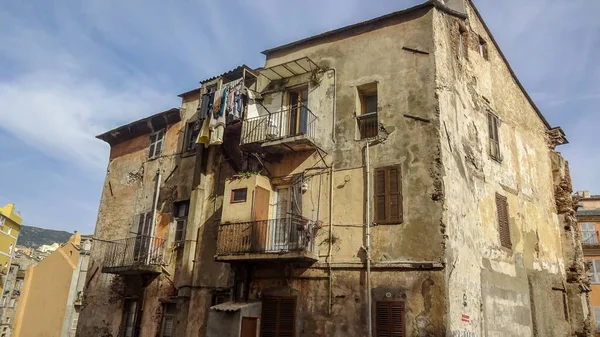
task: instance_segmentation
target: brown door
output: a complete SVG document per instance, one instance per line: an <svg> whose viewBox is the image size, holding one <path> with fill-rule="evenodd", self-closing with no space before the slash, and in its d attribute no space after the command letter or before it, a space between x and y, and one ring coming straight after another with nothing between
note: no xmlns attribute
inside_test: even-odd
<svg viewBox="0 0 600 337"><path fill-rule="evenodd" d="M240 337L257 337L258 318L256 317L242 317L242 320Z"/></svg>
<svg viewBox="0 0 600 337"><path fill-rule="evenodd" d="M295 327L296 323L295 319L296 305L296 297L265 297L262 301L261 328L261 337L295 337Z"/></svg>
<svg viewBox="0 0 600 337"><path fill-rule="evenodd" d="M308 88L304 86L304 88L289 92L290 117L289 122L289 131L288 136L293 136L306 133L307 116L306 109L308 101Z"/></svg>
<svg viewBox="0 0 600 337"><path fill-rule="evenodd" d="M270 192L262 187L257 186L254 195L254 221L255 221L253 233L253 241L254 245L253 250L260 252L265 251L268 229L268 222Z"/></svg>

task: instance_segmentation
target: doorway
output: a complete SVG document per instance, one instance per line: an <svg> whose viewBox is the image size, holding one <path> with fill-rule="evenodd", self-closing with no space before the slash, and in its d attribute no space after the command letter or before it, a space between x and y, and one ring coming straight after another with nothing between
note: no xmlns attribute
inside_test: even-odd
<svg viewBox="0 0 600 337"><path fill-rule="evenodd" d="M308 112L307 108L308 104L308 87L303 87L288 92L288 99L290 110L290 115L288 127L288 136L294 136L302 134L306 134L308 125Z"/></svg>

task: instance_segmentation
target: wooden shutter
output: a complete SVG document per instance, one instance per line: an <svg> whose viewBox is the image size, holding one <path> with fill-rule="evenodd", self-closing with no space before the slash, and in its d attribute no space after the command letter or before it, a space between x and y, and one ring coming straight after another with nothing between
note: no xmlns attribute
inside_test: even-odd
<svg viewBox="0 0 600 337"><path fill-rule="evenodd" d="M400 166L392 166L390 167L380 168L375 170L374 202L375 214L374 221L377 223L399 223L403 221L403 208L402 187L400 170Z"/></svg>
<svg viewBox="0 0 600 337"><path fill-rule="evenodd" d="M385 180L386 173L386 169L375 169L375 184L374 188L375 194L375 222L386 222L386 195L385 191L386 179Z"/></svg>
<svg viewBox="0 0 600 337"><path fill-rule="evenodd" d="M498 225L500 237L500 242L502 246L507 248L511 248L512 246L510 235L509 220L508 205L506 197L496 193L496 202L498 217Z"/></svg>
<svg viewBox="0 0 600 337"><path fill-rule="evenodd" d="M497 160L501 160L499 141L499 120L497 116L490 112L488 112L488 117L489 139L489 149L491 157Z"/></svg>
<svg viewBox="0 0 600 337"><path fill-rule="evenodd" d="M398 301L380 301L376 303L376 337L405 337L405 317L404 302Z"/></svg>
<svg viewBox="0 0 600 337"><path fill-rule="evenodd" d="M261 337L295 337L295 323L296 301L296 297L265 297L262 302L261 329Z"/></svg>

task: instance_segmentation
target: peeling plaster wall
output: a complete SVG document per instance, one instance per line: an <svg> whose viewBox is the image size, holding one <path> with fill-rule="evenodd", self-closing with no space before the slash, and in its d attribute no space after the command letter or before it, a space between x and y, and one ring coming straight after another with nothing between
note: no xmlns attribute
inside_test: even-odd
<svg viewBox="0 0 600 337"><path fill-rule="evenodd" d="M182 156L181 153L186 121L193 115L198 103L198 99L186 102L182 111L182 122L167 126L161 157L148 161L149 134L125 141L112 147L99 209L98 218L94 235L95 240L91 252L83 304L78 327L78 336L118 336L121 323L124 300L128 297L140 299L142 307L140 337L155 336L160 327L162 306L160 300L177 294L175 288L185 281L186 275L183 258L184 252L189 250L189 243L178 249L174 249L175 222L172 215L173 202L191 198L192 177L195 165L195 156ZM140 213L151 211L155 185L155 176L158 169L162 173L162 180L154 236L167 240L164 245L168 264L165 268L171 276L162 275L150 280L144 289L145 281L139 276L120 276L101 272L102 264L107 245L106 241L124 239L136 235L131 232L132 224Z"/></svg>
<svg viewBox="0 0 600 337"><path fill-rule="evenodd" d="M467 334L475 336L564 336L571 334L569 323L564 314L565 302L562 291L553 288L565 289L565 267L561 227L555 203L552 158L553 153L547 134L547 129L516 83L471 4L467 2L467 20L462 20L436 10L434 17L436 92L439 101L444 177L445 222L448 229L446 262L449 294L449 330L455 335ZM495 192L508 197L512 249L501 247L499 236ZM487 111L491 111L500 118L500 147L502 162L490 158ZM462 58L459 52L459 25L466 29L467 51ZM479 54L479 36L488 42L489 61ZM463 315L469 316L468 323L463 320Z"/></svg>

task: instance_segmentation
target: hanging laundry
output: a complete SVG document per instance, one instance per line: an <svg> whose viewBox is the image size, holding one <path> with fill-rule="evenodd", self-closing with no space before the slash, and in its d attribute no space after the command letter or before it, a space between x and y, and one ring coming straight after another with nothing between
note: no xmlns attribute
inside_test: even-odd
<svg viewBox="0 0 600 337"><path fill-rule="evenodd" d="M219 125L215 127L215 128L211 133L209 145L221 145L223 142L224 129L224 125Z"/></svg>
<svg viewBox="0 0 600 337"><path fill-rule="evenodd" d="M202 102L200 107L198 110L198 115L199 119L203 119L207 117L208 115L209 110L211 103L212 105L213 95L215 94L210 93L208 94L204 94L202 97Z"/></svg>
<svg viewBox="0 0 600 337"><path fill-rule="evenodd" d="M205 146L209 144L210 138L210 133L209 124L210 116L207 117L209 118L204 119L204 120L196 141L197 144L205 144Z"/></svg>
<svg viewBox="0 0 600 337"><path fill-rule="evenodd" d="M212 114L213 116L218 115L221 109L222 102L221 98L223 90L222 89L217 91L216 91L214 95L212 110Z"/></svg>

